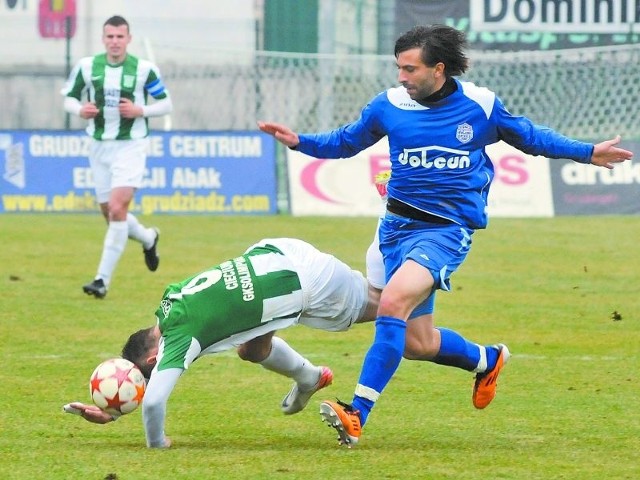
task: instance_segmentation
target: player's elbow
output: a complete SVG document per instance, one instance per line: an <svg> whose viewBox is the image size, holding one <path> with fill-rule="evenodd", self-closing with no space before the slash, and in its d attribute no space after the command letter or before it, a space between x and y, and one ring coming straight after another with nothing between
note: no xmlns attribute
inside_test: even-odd
<svg viewBox="0 0 640 480"><path fill-rule="evenodd" d="M165 107L166 113L164 114L168 114L173 112L173 104L171 98L172 97L166 97L168 98L164 99L165 103Z"/></svg>

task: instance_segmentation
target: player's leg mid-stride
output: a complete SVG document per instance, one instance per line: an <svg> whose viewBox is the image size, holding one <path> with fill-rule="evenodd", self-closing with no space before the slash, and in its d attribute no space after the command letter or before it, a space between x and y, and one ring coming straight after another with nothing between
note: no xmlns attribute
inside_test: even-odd
<svg viewBox="0 0 640 480"><path fill-rule="evenodd" d="M339 433L338 441L340 445L347 445L349 448L358 443L361 433L361 422L358 410L354 410L351 405L345 403L338 400L336 402L330 401L323 401L320 406L320 414L323 421L327 422L328 426L333 427Z"/></svg>

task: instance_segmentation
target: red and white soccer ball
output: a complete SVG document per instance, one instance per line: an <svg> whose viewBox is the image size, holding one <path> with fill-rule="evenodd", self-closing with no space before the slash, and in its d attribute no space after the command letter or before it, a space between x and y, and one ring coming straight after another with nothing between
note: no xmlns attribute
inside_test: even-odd
<svg viewBox="0 0 640 480"><path fill-rule="evenodd" d="M93 401L100 409L112 415L121 415L131 413L141 404L145 390L145 379L140 370L131 361L121 358L114 358L105 361L96 367L90 378L90 394Z"/></svg>

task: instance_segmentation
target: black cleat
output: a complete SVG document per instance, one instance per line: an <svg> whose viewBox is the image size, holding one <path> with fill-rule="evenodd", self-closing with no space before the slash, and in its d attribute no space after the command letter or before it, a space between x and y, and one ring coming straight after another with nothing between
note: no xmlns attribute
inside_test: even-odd
<svg viewBox="0 0 640 480"><path fill-rule="evenodd" d="M143 252L146 266L152 272L156 271L159 265L159 256L157 253L157 246L159 239L160 233L158 229L154 227L156 235L153 245L148 249L143 248Z"/></svg>
<svg viewBox="0 0 640 480"><path fill-rule="evenodd" d="M97 279L88 284L87 284L82 287L84 292L88 295L92 295L99 299L101 299L105 297L107 293L106 287L102 279Z"/></svg>

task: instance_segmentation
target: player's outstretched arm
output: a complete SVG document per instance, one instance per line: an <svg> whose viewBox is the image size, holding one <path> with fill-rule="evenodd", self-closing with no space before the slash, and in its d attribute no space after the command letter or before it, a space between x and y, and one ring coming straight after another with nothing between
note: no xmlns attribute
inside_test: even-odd
<svg viewBox="0 0 640 480"><path fill-rule="evenodd" d="M91 423L104 424L114 421L116 419L110 414L103 411L95 405L88 405L78 402L73 402L63 406L63 410L67 413L78 415Z"/></svg>
<svg viewBox="0 0 640 480"><path fill-rule="evenodd" d="M610 169L614 168L614 164L623 162L629 160L633 157L633 153L629 151L615 146L620 143L621 137L618 135L613 139L601 142L595 145L591 159L591 163L598 166Z"/></svg>
<svg viewBox="0 0 640 480"><path fill-rule="evenodd" d="M184 371L182 368L169 368L153 372L149 380L142 405L142 414L148 448L167 448L171 446L172 442L165 434L166 407L169 397L178 381Z"/></svg>
<svg viewBox="0 0 640 480"><path fill-rule="evenodd" d="M288 147L296 147L299 143L299 139L298 134L294 132L287 126L280 124L269 122L258 121L257 124L260 130L275 137L279 141Z"/></svg>

